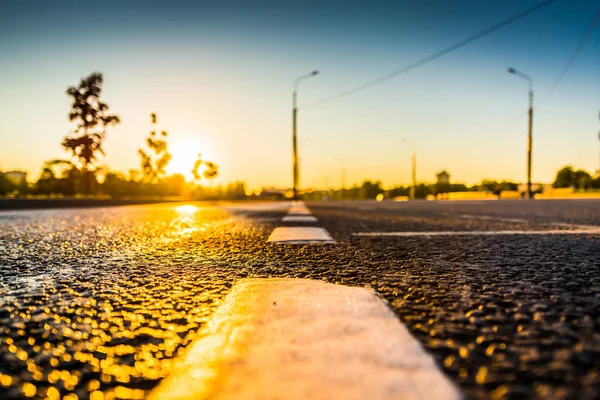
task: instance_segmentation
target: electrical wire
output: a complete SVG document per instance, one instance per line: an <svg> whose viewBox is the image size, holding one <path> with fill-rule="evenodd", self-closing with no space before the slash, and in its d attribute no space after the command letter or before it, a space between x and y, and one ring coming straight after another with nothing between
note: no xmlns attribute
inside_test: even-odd
<svg viewBox="0 0 600 400"><path fill-rule="evenodd" d="M483 30L478 33L441 50L419 60L402 68L358 86L354 88L305 106L304 109L313 107L330 102L345 97L386 81L424 65L429 63L443 56L486 36L507 26L535 12L540 10L557 1L558 0L546 0L528 9L510 17L490 27Z"/></svg>
<svg viewBox="0 0 600 400"><path fill-rule="evenodd" d="M567 74L579 55L592 33L595 27L600 20L600 8L589 26L585 34L575 50L572 54L567 63L563 69L561 73L554 82L549 90L542 99L542 100L536 103L536 105L545 102L550 97L561 82Z"/></svg>

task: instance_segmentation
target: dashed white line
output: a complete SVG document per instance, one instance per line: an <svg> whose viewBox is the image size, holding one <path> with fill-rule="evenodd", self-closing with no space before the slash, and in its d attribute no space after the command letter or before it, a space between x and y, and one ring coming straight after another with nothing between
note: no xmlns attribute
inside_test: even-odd
<svg viewBox="0 0 600 400"><path fill-rule="evenodd" d="M328 284L323 282L297 279L251 279L238 282L212 317L199 340L192 344L183 357L174 363L171 374L150 394L150 399L186 400L201 399L323 399L349 400L368 399L461 399L461 393L440 371L433 360L380 298L370 289Z"/></svg>
<svg viewBox="0 0 600 400"><path fill-rule="evenodd" d="M331 243L335 243L334 239L331 236L325 229L316 227L277 227L272 232L267 241L276 244L312 244Z"/></svg>
<svg viewBox="0 0 600 400"><path fill-rule="evenodd" d="M502 222L520 223L524 223L529 222L528 220L519 218L509 218L496 216L482 215L467 214L463 214L458 216L461 218L466 219L490 220L494 220ZM447 213L446 214L450 216L453 214Z"/></svg>
<svg viewBox="0 0 600 400"><path fill-rule="evenodd" d="M311 222L318 222L317 218L311 215L287 215L283 217L282 221L285 222L302 222L306 223Z"/></svg>

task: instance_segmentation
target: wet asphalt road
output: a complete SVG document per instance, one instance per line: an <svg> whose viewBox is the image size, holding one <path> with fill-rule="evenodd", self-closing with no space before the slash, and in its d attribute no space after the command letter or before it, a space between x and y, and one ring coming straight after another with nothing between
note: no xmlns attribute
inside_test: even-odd
<svg viewBox="0 0 600 400"><path fill-rule="evenodd" d="M0 211L0 398L141 398L168 373L171 360L193 340L222 298L238 279L248 277L293 277L319 279L347 285L371 286L385 297L400 318L433 355L446 374L459 384L469 398L600 398L600 234L515 236L363 237L353 235L362 232L543 230L576 229L575 225L600 225L600 201L574 201L426 202L406 203L380 202L308 203L309 208L338 243L331 246L271 246L266 240L287 209L261 205L230 204L219 207L196 202L195 207L172 205L133 206L80 210Z"/></svg>

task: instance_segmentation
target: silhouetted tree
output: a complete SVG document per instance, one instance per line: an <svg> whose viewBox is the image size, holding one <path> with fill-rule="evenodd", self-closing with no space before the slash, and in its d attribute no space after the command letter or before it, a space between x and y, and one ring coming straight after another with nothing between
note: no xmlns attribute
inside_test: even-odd
<svg viewBox="0 0 600 400"><path fill-rule="evenodd" d="M553 188L562 188L573 187L575 180L575 173L572 166L569 165L564 167L557 172L556 178L553 184Z"/></svg>
<svg viewBox="0 0 600 400"><path fill-rule="evenodd" d="M0 195L4 195L8 193L10 191L9 188L9 184L10 184L9 180L5 177L4 173L0 172Z"/></svg>
<svg viewBox="0 0 600 400"><path fill-rule="evenodd" d="M68 119L77 123L76 129L62 141L62 146L73 154L78 161L85 177L86 184L85 192L90 194L91 176L95 173L91 168L97 158L97 153L104 154L102 145L106 135L106 127L120 123L119 117L108 113L109 108L107 104L100 101L103 79L102 74L96 72L81 80L79 86L72 86L67 89L67 94L73 98L72 108Z"/></svg>
<svg viewBox="0 0 600 400"><path fill-rule="evenodd" d="M410 189L411 188L407 186L407 187L400 186L391 189L387 191L387 197L392 198L393 198L401 196L409 196Z"/></svg>
<svg viewBox="0 0 600 400"><path fill-rule="evenodd" d="M157 117L155 113L151 113L151 118L152 128L146 142L149 150L147 154L142 148L138 149L138 152L141 158L141 167L144 181L150 183L155 183L160 181L165 174L165 171L168 164L172 157L170 153L167 150L167 143L165 139L169 134L164 130L160 132L160 137L157 133L156 128Z"/></svg>
<svg viewBox="0 0 600 400"><path fill-rule="evenodd" d="M361 187L360 194L361 199L376 199L377 195L384 192L381 186L381 182L377 181L378 182L365 181Z"/></svg>
<svg viewBox="0 0 600 400"><path fill-rule="evenodd" d="M82 191L82 186L86 185L95 192L98 184L94 175L90 175L92 178L85 183L86 175L68 160L55 159L44 162L40 177L34 186L35 193L44 195L59 194L70 196L76 195Z"/></svg>
<svg viewBox="0 0 600 400"><path fill-rule="evenodd" d="M557 172L556 178L553 184L553 187L558 188L562 188L573 187L579 189L584 189L595 186L593 180L590 174L586 171L582 169L575 171L571 165L564 167Z"/></svg>
<svg viewBox="0 0 600 400"><path fill-rule="evenodd" d="M37 194L48 195L55 193L57 193L57 186L58 181L52 169L48 166L44 166L41 173L40 177L35 184L35 190Z"/></svg>
<svg viewBox="0 0 600 400"><path fill-rule="evenodd" d="M165 179L160 190L161 194L169 196L178 196L182 195L185 189L186 184L185 177L181 174L173 174Z"/></svg>
<svg viewBox="0 0 600 400"><path fill-rule="evenodd" d="M212 180L218 176L218 167L215 163L211 162L205 162L206 169L205 170L203 174L206 179L208 179L212 186Z"/></svg>
<svg viewBox="0 0 600 400"><path fill-rule="evenodd" d="M0 195L13 194L21 195L29 192L29 186L26 180L26 178L18 182L16 182L8 177L5 173L0 172Z"/></svg>
<svg viewBox="0 0 600 400"><path fill-rule="evenodd" d="M427 196L433 193L433 191L431 187L424 184L420 184L416 186L415 191L415 197L418 198L422 199L427 198Z"/></svg>
<svg viewBox="0 0 600 400"><path fill-rule="evenodd" d="M246 187L244 182L240 181L237 181L227 185L225 189L224 194L225 199L234 200L240 200L246 198L247 194L246 193Z"/></svg>
<svg viewBox="0 0 600 400"><path fill-rule="evenodd" d="M586 171L580 169L575 172L574 177L574 186L578 189L586 189L592 185L592 178L590 174Z"/></svg>
<svg viewBox="0 0 600 400"><path fill-rule="evenodd" d="M198 154L197 158L194 164L192 171L191 171L194 178L194 181L199 181L202 177L199 171L201 166L204 162L202 158L201 154Z"/></svg>

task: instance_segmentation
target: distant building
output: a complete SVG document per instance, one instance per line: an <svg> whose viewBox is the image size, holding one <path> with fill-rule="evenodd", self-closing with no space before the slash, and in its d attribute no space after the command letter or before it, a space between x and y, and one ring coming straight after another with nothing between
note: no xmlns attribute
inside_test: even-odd
<svg viewBox="0 0 600 400"><path fill-rule="evenodd" d="M445 170L444 170L437 174L437 184L439 184L446 185L450 183L450 177L449 173Z"/></svg>
<svg viewBox="0 0 600 400"><path fill-rule="evenodd" d="M12 183L17 186L26 183L26 179L27 173L22 171L9 171L4 173L4 177L6 178Z"/></svg>
<svg viewBox="0 0 600 400"><path fill-rule="evenodd" d="M285 198L285 194L286 190L285 189L267 188L263 188L258 196L258 197L267 199L276 200L281 200Z"/></svg>
<svg viewBox="0 0 600 400"><path fill-rule="evenodd" d="M435 186L435 192L434 194L437 200L439 194L442 199L444 194L448 194L450 190L450 175L445 169L436 175L437 179Z"/></svg>

